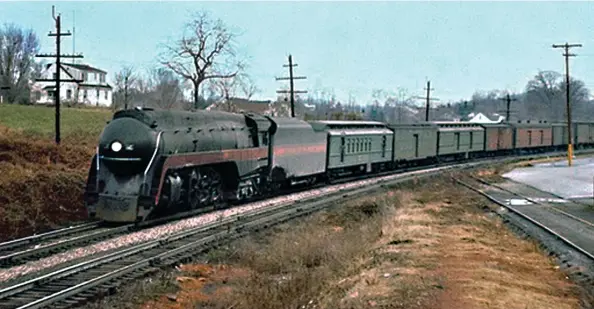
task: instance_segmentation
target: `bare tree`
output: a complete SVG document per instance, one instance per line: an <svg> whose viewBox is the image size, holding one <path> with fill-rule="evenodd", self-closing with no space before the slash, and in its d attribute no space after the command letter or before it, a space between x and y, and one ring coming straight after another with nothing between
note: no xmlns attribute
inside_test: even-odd
<svg viewBox="0 0 594 309"><path fill-rule="evenodd" d="M150 81L152 97L154 104L159 107L165 109L169 109L173 107L182 99L182 86L180 80L176 77L172 71L162 68L158 68L151 71Z"/></svg>
<svg viewBox="0 0 594 309"><path fill-rule="evenodd" d="M130 96L137 81L134 69L130 66L124 66L120 71L115 74L114 79L115 92L114 93L115 100L114 105L114 110L118 106L125 106L129 101Z"/></svg>
<svg viewBox="0 0 594 309"><path fill-rule="evenodd" d="M212 92L217 93L224 102L223 110L233 112L237 109L233 105L232 98L242 95L245 99L250 100L253 95L259 91L259 90L248 75L244 73L240 73L233 77L220 79L214 79L209 83Z"/></svg>
<svg viewBox="0 0 594 309"><path fill-rule="evenodd" d="M551 120L563 121L566 113L565 99L566 93L565 79L563 75L557 72L551 71L540 71L533 79L529 81L526 87L526 103L523 107L527 116L535 117L542 117ZM584 104L589 100L590 92L582 81L570 77L570 97L572 105L577 107ZM543 108L543 102L546 108Z"/></svg>
<svg viewBox="0 0 594 309"><path fill-rule="evenodd" d="M534 77L533 79L529 81L526 87L526 92L529 93L531 92L537 95L543 102L549 106L551 106L553 103L557 94L558 86L560 79L562 79L562 75L560 73L552 71L539 71Z"/></svg>
<svg viewBox="0 0 594 309"><path fill-rule="evenodd" d="M174 72L192 83L195 109L198 105L200 87L203 82L212 79L222 79L235 77L243 68L242 62L238 60L233 43L235 36L220 19L213 20L204 12L199 12L193 16L192 20L186 24L185 31L181 39L172 44L165 46L165 51L160 58L161 63Z"/></svg>
<svg viewBox="0 0 594 309"><path fill-rule="evenodd" d="M36 34L30 29L26 30L14 24L5 24L3 28L0 28L0 86L8 87L7 96L9 102L29 102L29 82L40 70L39 66L36 66L35 55L39 50L40 46L39 40Z"/></svg>

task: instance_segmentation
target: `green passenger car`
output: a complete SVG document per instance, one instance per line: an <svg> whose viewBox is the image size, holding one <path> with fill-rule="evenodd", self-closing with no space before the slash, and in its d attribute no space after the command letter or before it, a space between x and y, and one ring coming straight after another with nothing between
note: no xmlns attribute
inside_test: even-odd
<svg viewBox="0 0 594 309"><path fill-rule="evenodd" d="M394 156L393 161L397 163L406 160L423 160L435 158L437 153L437 126L430 123L416 123L414 124L390 124L388 127L394 131Z"/></svg>
<svg viewBox="0 0 594 309"><path fill-rule="evenodd" d="M348 172L370 172L380 169L392 161L392 149L393 133L384 123L368 121L311 121L312 127L316 130L322 130L327 132L327 171L339 173Z"/></svg>
<svg viewBox="0 0 594 309"><path fill-rule="evenodd" d="M438 127L438 156L444 156L469 157L475 152L484 152L484 129L479 124L455 122L434 122Z"/></svg>

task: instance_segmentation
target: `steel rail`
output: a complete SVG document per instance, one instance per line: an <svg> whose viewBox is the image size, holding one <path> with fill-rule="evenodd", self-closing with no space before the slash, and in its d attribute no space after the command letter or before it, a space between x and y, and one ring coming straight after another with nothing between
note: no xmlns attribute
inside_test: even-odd
<svg viewBox="0 0 594 309"><path fill-rule="evenodd" d="M592 260L594 260L594 254L593 254L582 248L565 237L554 231L543 224L520 211L514 207L501 202L499 200L480 189L473 186L456 178L452 179L457 182L457 183L467 188L480 194L498 205L507 209L540 228L568 245Z"/></svg>
<svg viewBox="0 0 594 309"><path fill-rule="evenodd" d="M80 232L97 228L100 224L100 222L89 222L78 225L72 226L43 233L29 236L12 240L0 243L0 254L4 254L8 251L12 252L20 248L32 245L44 241L54 239L71 235Z"/></svg>
<svg viewBox="0 0 594 309"><path fill-rule="evenodd" d="M547 205L540 202L524 195L502 187L496 184L486 181L475 176L470 175L470 177L476 181L488 186L496 188L502 191L507 192L518 197L526 200L534 204L542 206L550 209L587 225L594 227L594 223L583 219L556 207L552 205ZM567 200L561 197L560 197L562 200ZM532 188L539 190L533 187ZM550 195L557 196L552 194Z"/></svg>
<svg viewBox="0 0 594 309"><path fill-rule="evenodd" d="M65 301L64 305L78 303L86 298L77 295L103 284L107 284L137 271L153 267L163 267L182 259L181 255L187 255L198 250L208 249L208 245L216 242L227 241L246 235L255 230L268 227L301 216L306 215L333 204L337 201L370 192L386 186L420 177L434 175L448 169L464 167L469 164L457 164L457 165L412 172L398 175L391 179L379 180L374 184L351 189L345 189L321 196L317 196L304 200L286 202L280 205L271 206L245 213L237 214L216 222L187 230L155 240L128 247L116 252L71 266L37 278L0 290L0 300L3 304L17 306L22 309L29 308L40 308L51 305L54 307L61 306L55 302ZM86 270L87 276L82 275ZM77 276L78 280L73 279Z"/></svg>

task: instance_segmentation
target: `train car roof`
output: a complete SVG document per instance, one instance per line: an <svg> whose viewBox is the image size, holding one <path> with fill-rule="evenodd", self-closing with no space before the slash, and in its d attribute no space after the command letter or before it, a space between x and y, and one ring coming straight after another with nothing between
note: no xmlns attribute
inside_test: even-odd
<svg viewBox="0 0 594 309"><path fill-rule="evenodd" d="M515 127L551 127L552 124L546 121L519 121L517 122L510 122L509 124Z"/></svg>
<svg viewBox="0 0 594 309"><path fill-rule="evenodd" d="M436 121L432 123L442 128L445 127L480 127L480 124L478 123L468 122L448 121Z"/></svg>
<svg viewBox="0 0 594 309"><path fill-rule="evenodd" d="M193 126L208 123L218 122L225 123L230 123L235 122L240 123L245 119L244 115L218 111L210 111L202 110L192 111L170 110L137 107L133 109L121 110L114 114L112 120L128 117L133 118L144 123L153 128L159 127L168 128L179 126Z"/></svg>
<svg viewBox="0 0 594 309"><path fill-rule="evenodd" d="M373 121L356 121L334 120L318 120L316 121L308 121L311 125L316 131L326 131L331 129L348 128L384 128L387 126L385 123Z"/></svg>
<svg viewBox="0 0 594 309"><path fill-rule="evenodd" d="M399 128L408 128L412 127L416 128L421 127L427 127L434 128L438 127L434 124L430 122L419 122L417 123L387 123L388 127Z"/></svg>

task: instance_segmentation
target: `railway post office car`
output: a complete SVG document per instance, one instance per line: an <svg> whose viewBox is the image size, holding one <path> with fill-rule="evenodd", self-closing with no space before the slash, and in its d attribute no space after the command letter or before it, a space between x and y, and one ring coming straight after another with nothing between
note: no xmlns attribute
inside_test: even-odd
<svg viewBox="0 0 594 309"><path fill-rule="evenodd" d="M437 154L439 158L447 160L452 159L461 159L473 157L478 153L482 153L484 150L484 130L480 125L472 123L452 122L434 122L438 129L437 142L438 152Z"/></svg>
<svg viewBox="0 0 594 309"><path fill-rule="evenodd" d="M393 142L394 155L393 162L397 165L401 165L420 164L426 162L432 162L436 159L437 149L437 135L438 127L431 123L417 123L413 124L389 124L388 126L394 133L394 144Z"/></svg>
<svg viewBox="0 0 594 309"><path fill-rule="evenodd" d="M503 123L494 123L490 124L481 124L485 131L485 143L484 147L486 155L501 155L513 152L514 149L513 144L513 134L514 130L510 125Z"/></svg>
<svg viewBox="0 0 594 309"><path fill-rule="evenodd" d="M366 121L312 121L311 124L314 130L327 132L327 156L326 160L327 172L332 177L349 174L366 173L387 168L392 159L392 150L393 132L387 128L386 124L380 122Z"/></svg>
<svg viewBox="0 0 594 309"><path fill-rule="evenodd" d="M532 122L528 119L526 122L510 123L514 128L514 148L520 152L541 152L551 147L552 143L552 127L550 123L542 122Z"/></svg>

